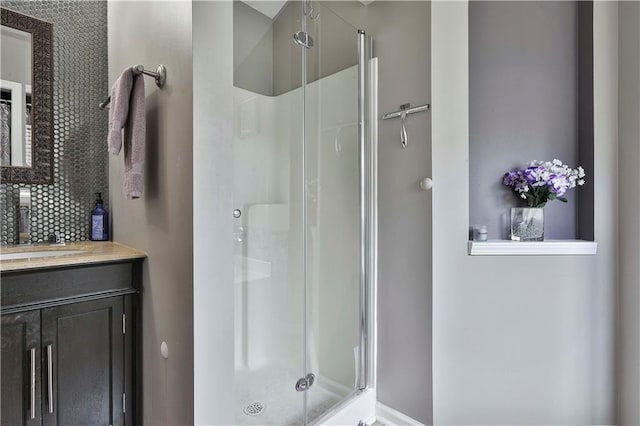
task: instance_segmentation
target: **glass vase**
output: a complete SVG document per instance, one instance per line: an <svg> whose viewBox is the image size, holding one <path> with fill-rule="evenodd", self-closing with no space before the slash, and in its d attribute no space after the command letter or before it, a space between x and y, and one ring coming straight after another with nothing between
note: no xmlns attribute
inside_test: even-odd
<svg viewBox="0 0 640 426"><path fill-rule="evenodd" d="M517 208L511 208L511 240L518 241L544 241L544 208Z"/></svg>

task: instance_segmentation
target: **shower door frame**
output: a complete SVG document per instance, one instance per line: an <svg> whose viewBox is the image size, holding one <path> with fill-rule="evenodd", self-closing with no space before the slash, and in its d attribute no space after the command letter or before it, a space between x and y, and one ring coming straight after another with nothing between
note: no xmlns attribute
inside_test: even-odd
<svg viewBox="0 0 640 426"><path fill-rule="evenodd" d="M372 106L372 84L371 74L372 42L364 30L359 29L357 33L358 41L358 133L360 157L360 212L361 216L360 243L360 331L360 348L359 383L358 390L363 391L370 387L375 386L375 320L377 269L377 146L375 146L371 124L375 118L371 116Z"/></svg>

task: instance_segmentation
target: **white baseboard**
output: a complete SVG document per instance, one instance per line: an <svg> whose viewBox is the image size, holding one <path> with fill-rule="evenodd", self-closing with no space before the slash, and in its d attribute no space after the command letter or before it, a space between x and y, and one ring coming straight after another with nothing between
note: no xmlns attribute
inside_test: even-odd
<svg viewBox="0 0 640 426"><path fill-rule="evenodd" d="M416 420L378 401L376 404L376 417L377 421L381 423L385 426L424 426L423 424Z"/></svg>

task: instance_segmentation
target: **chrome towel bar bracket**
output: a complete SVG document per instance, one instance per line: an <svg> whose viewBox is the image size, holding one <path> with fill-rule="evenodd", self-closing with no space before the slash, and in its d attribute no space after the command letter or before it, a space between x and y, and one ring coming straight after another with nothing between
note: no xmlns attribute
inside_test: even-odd
<svg viewBox="0 0 640 426"><path fill-rule="evenodd" d="M408 137L406 129L406 118L408 115L424 111L429 111L431 105L427 104L411 108L409 103L400 106L400 110L395 112L383 114L381 118L384 120L400 117L401 119L401 128L400 137L402 144L403 148L406 148L408 144Z"/></svg>
<svg viewBox="0 0 640 426"><path fill-rule="evenodd" d="M136 75L142 74L144 75L153 77L157 86L162 89L166 81L166 67L160 63L157 68L155 72L148 70L142 65L138 64L131 67L132 72ZM102 109L106 108L110 102L110 95L98 106Z"/></svg>
<svg viewBox="0 0 640 426"><path fill-rule="evenodd" d="M136 74L143 74L149 76L154 77L155 82L158 87L161 88L163 87L166 81L166 67L160 63L157 68L155 72L151 71L145 69L143 65L136 65L132 67L132 71Z"/></svg>

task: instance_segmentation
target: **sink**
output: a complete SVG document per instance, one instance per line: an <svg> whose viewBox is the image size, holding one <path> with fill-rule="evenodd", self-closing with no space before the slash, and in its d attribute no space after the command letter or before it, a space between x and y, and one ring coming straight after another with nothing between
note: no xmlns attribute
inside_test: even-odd
<svg viewBox="0 0 640 426"><path fill-rule="evenodd" d="M81 250L42 250L40 251L29 251L9 253L0 253L0 261L15 260L28 259L41 258L62 256L69 255L80 254L84 252Z"/></svg>

